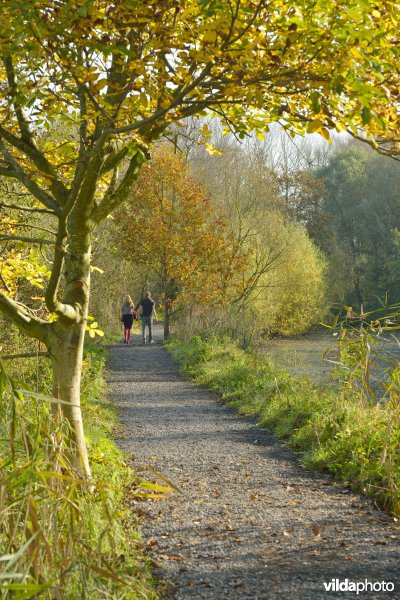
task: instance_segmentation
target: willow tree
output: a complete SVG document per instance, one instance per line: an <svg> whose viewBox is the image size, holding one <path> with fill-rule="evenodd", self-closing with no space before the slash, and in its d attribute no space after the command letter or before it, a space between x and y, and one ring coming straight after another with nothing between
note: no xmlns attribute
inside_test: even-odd
<svg viewBox="0 0 400 600"><path fill-rule="evenodd" d="M91 243L96 227L125 199L149 153L149 148L173 122L210 111L220 116L228 130L243 138L253 128L266 130L268 121L277 121L297 132L318 131L327 138L329 128L350 129L354 135L381 136L392 140L383 150L391 154L399 151L397 99L400 77L394 66L398 55L399 5L391 0L380 1L379 10L367 0L186 0L42 0L2 0L3 27L0 38L0 176L18 181L32 197L21 208L47 210L54 220L56 231L52 268L44 298L48 318L39 318L5 291L0 293L0 311L25 334L46 344L53 364L54 396L60 399L63 413L71 424L83 471L90 474L79 403L82 350L89 299Z"/></svg>

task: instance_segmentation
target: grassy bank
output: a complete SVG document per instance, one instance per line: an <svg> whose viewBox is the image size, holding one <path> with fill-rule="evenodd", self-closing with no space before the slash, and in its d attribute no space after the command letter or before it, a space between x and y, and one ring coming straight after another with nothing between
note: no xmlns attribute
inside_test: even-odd
<svg viewBox="0 0 400 600"><path fill-rule="evenodd" d="M347 385L337 391L327 388L318 388L306 379L297 379L275 365L267 358L239 349L234 343L213 338L203 339L197 335L185 344L175 339L167 345L169 349L180 364L184 373L192 378L199 384L221 395L222 399L242 414L255 415L262 425L272 428L278 435L286 440L289 446L300 453L303 464L310 468L328 470L340 479L349 482L354 488L371 496L378 505L393 514L400 514L400 407L396 389L385 404L370 402Z"/></svg>
<svg viewBox="0 0 400 600"><path fill-rule="evenodd" d="M86 347L83 372L82 401L93 479L90 485L79 481L69 465L67 425L62 421L55 428L50 416L50 403L47 397L31 391L20 392L25 386L18 378L14 367L0 370L1 404L0 433L0 553L0 597L21 599L37 597L52 599L64 598L69 600L107 598L152 600L157 598L148 564L143 555L142 546L135 528L134 516L125 503L125 491L141 484L138 478L125 463L124 457L115 444L112 433L117 421L115 410L106 399L106 389L103 374L106 349L90 342ZM50 384L47 366L43 363L40 367L41 393L47 393ZM34 380L34 372L20 373L24 380ZM34 363L25 363L25 369L37 369Z"/></svg>

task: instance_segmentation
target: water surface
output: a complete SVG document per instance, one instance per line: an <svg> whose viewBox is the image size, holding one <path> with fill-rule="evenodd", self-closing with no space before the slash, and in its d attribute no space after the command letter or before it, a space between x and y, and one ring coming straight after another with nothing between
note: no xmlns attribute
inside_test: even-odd
<svg viewBox="0 0 400 600"><path fill-rule="evenodd" d="M317 383L327 382L331 377L333 368L337 365L339 360L338 351L338 335L333 335L330 330L318 330L299 336L267 340L258 348L261 353L271 356L276 364L284 367L291 373L297 376L307 376ZM370 369L371 373L371 384L377 391L387 379L389 370L400 366L400 332L385 332L379 336L375 336L371 343ZM382 390L378 393L382 395Z"/></svg>

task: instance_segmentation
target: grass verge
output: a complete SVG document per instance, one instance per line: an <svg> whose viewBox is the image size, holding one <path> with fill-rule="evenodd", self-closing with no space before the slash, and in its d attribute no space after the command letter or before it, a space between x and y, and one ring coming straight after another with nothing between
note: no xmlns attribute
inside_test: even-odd
<svg viewBox="0 0 400 600"><path fill-rule="evenodd" d="M274 365L268 358L239 349L234 343L213 337L205 338L196 336L186 343L174 339L166 346L181 366L183 373L191 377L199 384L219 394L225 402L243 414L256 416L262 425L273 429L277 435L285 439L290 447L300 453L303 464L309 468L328 470L340 479L350 483L353 488L370 496L380 507L394 515L400 515L400 405L398 392L394 388L386 404L369 402L347 386L335 391L327 387L317 387L308 380L293 377L284 370Z"/></svg>
<svg viewBox="0 0 400 600"><path fill-rule="evenodd" d="M21 391L25 386L11 373L0 370L0 577L0 598L13 598L20 600L31 598L61 599L72 600L81 599L155 600L157 596L148 563L144 557L141 542L135 528L134 516L127 506L125 500L127 490L141 485L137 475L128 467L122 454L116 446L112 434L117 418L115 410L107 400L103 372L107 350L89 341L85 353L82 387L82 401L93 479L90 485L78 480L68 461L68 435L66 422L60 422L56 427L50 415L50 404L47 397L29 390ZM41 392L46 392L49 386L47 368L43 367ZM29 373L22 373L24 380L29 378Z"/></svg>

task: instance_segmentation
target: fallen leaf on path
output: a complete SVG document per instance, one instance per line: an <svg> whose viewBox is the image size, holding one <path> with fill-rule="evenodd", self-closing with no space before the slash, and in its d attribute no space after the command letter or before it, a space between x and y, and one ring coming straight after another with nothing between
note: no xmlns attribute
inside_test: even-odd
<svg viewBox="0 0 400 600"><path fill-rule="evenodd" d="M218 526L222 525L222 522L212 517L209 517L210 521L214 523L214 524Z"/></svg>
<svg viewBox="0 0 400 600"><path fill-rule="evenodd" d="M321 532L319 526L317 524L313 524L311 527L311 528L313 532L316 537L320 537Z"/></svg>
<svg viewBox="0 0 400 600"><path fill-rule="evenodd" d="M178 561L183 560L184 557L180 554L172 554L168 555L160 554L158 556L161 560L174 561Z"/></svg>
<svg viewBox="0 0 400 600"><path fill-rule="evenodd" d="M154 474L171 488L180 493L184 493L182 491L166 477L162 474L156 470L149 466L148 469ZM154 458L157 459L157 457Z"/></svg>

